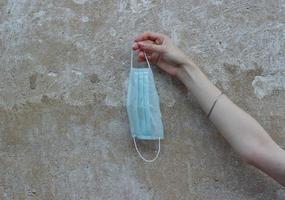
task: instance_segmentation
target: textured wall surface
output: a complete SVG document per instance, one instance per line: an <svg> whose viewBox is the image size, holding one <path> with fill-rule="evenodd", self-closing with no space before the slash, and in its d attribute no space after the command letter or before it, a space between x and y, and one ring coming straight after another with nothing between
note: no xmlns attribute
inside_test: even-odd
<svg viewBox="0 0 285 200"><path fill-rule="evenodd" d="M155 163L146 164L137 155L130 136L125 104L127 79L130 65L130 46L135 35L145 30L158 31L167 34L192 57L213 82L217 85L236 103L256 118L282 148L285 148L285 0L244 0L183 0L179 1L163 0L52 0L45 1L33 0L0 0L0 199L72 199L106 199L205 200L285 200L285 190L270 178L240 160L236 154L207 119L192 95L176 80L154 68L154 72L160 97L166 138L162 143L162 154ZM140 143L146 155L151 156L155 150L155 144Z"/></svg>

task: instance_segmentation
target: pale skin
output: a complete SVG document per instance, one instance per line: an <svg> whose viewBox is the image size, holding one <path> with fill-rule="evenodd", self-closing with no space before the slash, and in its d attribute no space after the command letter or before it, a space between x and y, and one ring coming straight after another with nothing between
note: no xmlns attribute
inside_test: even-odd
<svg viewBox="0 0 285 200"><path fill-rule="evenodd" d="M225 95L220 96L221 92L206 76L192 60L181 50L173 44L170 38L162 34L150 32L145 32L136 36L132 49L138 52L138 61L145 62L144 51L150 62L158 66L169 74L178 78L190 90L192 95L195 96L204 112L208 114L215 100L219 97L209 117L212 122L223 136L240 156L243 160L259 169L270 176L285 187L285 151L276 144L270 136L255 119L236 105Z"/></svg>

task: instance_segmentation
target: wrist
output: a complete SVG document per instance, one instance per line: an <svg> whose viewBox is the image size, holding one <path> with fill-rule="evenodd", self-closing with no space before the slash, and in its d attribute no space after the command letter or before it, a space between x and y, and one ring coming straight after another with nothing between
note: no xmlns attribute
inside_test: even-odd
<svg viewBox="0 0 285 200"><path fill-rule="evenodd" d="M187 87L196 98L201 106L202 106L203 110L208 114L211 109L211 107L216 99L221 93L221 92L206 76L199 68L197 65L196 65L191 61L181 67L179 72L177 73L177 77Z"/></svg>
<svg viewBox="0 0 285 200"><path fill-rule="evenodd" d="M192 60L188 59L187 60L184 64L182 64L178 71L176 77L177 75L177 78L181 80L183 82L187 81L187 79L192 79L200 73L202 73L199 68Z"/></svg>

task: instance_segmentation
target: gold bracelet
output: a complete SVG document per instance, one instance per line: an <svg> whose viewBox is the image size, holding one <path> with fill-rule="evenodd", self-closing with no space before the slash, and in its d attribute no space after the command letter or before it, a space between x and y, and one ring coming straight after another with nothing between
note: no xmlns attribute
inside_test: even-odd
<svg viewBox="0 0 285 200"><path fill-rule="evenodd" d="M219 99L223 94L223 92L220 92L222 93L218 95L218 96L215 100L208 114L207 113L207 118L209 118L216 104Z"/></svg>

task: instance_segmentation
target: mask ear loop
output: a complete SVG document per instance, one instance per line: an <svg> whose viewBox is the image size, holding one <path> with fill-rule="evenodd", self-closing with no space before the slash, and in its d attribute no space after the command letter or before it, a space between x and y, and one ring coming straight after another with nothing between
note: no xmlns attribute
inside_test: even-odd
<svg viewBox="0 0 285 200"><path fill-rule="evenodd" d="M131 70L133 67L133 50L131 50Z"/></svg>
<svg viewBox="0 0 285 200"><path fill-rule="evenodd" d="M145 58L147 62L149 68L151 68L150 65L149 61L145 52L146 51L143 51L144 53Z"/></svg>
<svg viewBox="0 0 285 200"><path fill-rule="evenodd" d="M148 68L151 68L150 65L149 61L145 52L144 50L143 52L148 65ZM133 68L133 50L131 50L131 68Z"/></svg>
<svg viewBox="0 0 285 200"><path fill-rule="evenodd" d="M144 160L146 162L150 163L155 161L158 157L160 153L160 137L159 140L158 145L158 149L157 153L153 159L149 160L144 158L142 154L140 152L137 146L136 141L134 136L133 138L134 144L137 152L143 161Z"/></svg>

